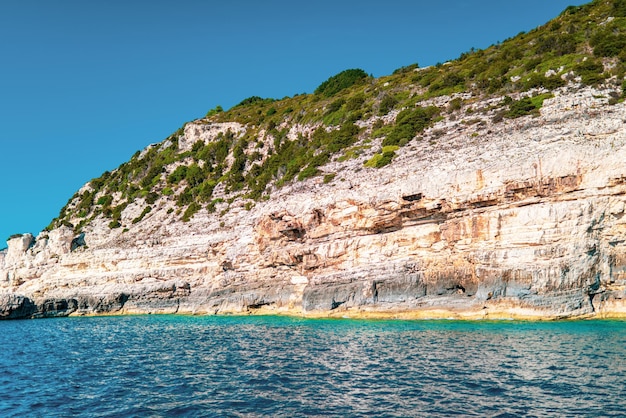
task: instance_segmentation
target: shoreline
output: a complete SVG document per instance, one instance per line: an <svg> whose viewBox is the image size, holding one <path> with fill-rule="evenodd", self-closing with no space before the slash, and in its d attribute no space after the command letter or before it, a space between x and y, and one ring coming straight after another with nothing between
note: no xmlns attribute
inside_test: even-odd
<svg viewBox="0 0 626 418"><path fill-rule="evenodd" d="M457 311L445 309L438 309L403 311L392 312L388 311L347 310L339 312L314 312L304 313L300 311L289 310L256 309L245 311L223 311L215 313L196 311L162 312L131 310L121 310L121 311L105 313L72 313L68 315L22 318L16 319L42 319L68 317L76 318L85 317L143 316L160 315L207 317L280 317L311 320L324 319L337 319L375 321L395 320L402 321L472 321L487 322L491 321L534 322L556 322L579 321L606 320L626 321L626 312L616 311L575 315L543 315L502 310L485 313L473 311Z"/></svg>
<svg viewBox="0 0 626 418"><path fill-rule="evenodd" d="M194 298L187 297L173 298L149 298L137 294L130 296L59 295L55 298L38 298L13 294L4 296L0 302L0 319L39 319L59 317L144 315L165 314L204 316L282 316L309 319L405 320L508 320L541 322L567 320L608 319L626 320L626 303L621 299L606 300L594 305L575 306L558 303L558 297L553 304L534 306L526 301L511 298L487 301L443 298L431 298L420 301L339 306L333 309L307 309L304 301L293 301L289 303L269 303L265 305L257 305L234 299Z"/></svg>

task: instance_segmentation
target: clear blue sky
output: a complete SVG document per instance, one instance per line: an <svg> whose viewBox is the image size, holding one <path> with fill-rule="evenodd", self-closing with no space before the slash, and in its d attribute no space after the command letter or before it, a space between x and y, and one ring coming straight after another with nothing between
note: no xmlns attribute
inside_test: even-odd
<svg viewBox="0 0 626 418"><path fill-rule="evenodd" d="M84 0L1 0L0 9L0 248L4 247L4 239L13 233L40 232L81 185L104 172L116 168L136 151L165 138L185 122L202 116L217 104L227 108L252 95L277 98L311 91L328 77L348 68L361 68L375 76L389 75L395 68L417 62L423 67L455 58L472 47L482 48L542 24L559 14L566 6L586 3L574 0L417 0L359 1L323 0L304 2L289 0L246 1Z"/></svg>

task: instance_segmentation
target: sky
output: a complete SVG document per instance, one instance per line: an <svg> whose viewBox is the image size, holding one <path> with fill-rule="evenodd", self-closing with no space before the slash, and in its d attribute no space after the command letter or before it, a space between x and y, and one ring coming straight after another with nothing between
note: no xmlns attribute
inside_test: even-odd
<svg viewBox="0 0 626 418"><path fill-rule="evenodd" d="M83 184L128 160L135 152L170 135L186 122L201 117L218 104L227 109L250 96L279 98L312 91L327 78L348 68L360 68L377 77L390 74L397 68L417 62L422 67L455 58L472 48L484 48L549 21L568 6L587 2L574 0L417 0L357 1L325 0L310 1L278 0L255 1L145 0L1 0L0 5L0 249L11 234L30 232L37 236Z"/></svg>

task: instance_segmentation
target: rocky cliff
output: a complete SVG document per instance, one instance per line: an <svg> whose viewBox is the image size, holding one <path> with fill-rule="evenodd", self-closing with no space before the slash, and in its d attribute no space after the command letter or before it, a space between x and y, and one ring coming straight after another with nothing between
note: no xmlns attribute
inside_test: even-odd
<svg viewBox="0 0 626 418"><path fill-rule="evenodd" d="M133 223L145 203L141 198L124 208L120 219L127 228L110 229L104 215L87 224L80 235L64 225L34 237L28 234L8 240L8 250L0 255L0 318L137 313L278 313L313 316L503 318L626 317L626 106L622 103L608 105L609 92L598 88L563 88L545 102L539 114L495 122L492 112L474 112L489 107L494 98L467 102L475 119L470 123L455 117L443 118L425 131L422 138L399 150L393 164L378 169L363 167L362 160L330 161L322 170L335 175L331 182L318 177L276 188L269 199L246 205L245 200L218 203L216 212L199 211L187 222L180 222L173 199L162 195L140 222ZM178 146L182 152L198 142L209 143L226 130L242 136L246 126L233 123L225 125L200 120L187 125ZM443 107L454 97L432 98L432 103ZM370 130L375 118L362 125ZM311 127L298 126L298 133Z"/></svg>
<svg viewBox="0 0 626 418"><path fill-rule="evenodd" d="M321 84L313 94L275 100L252 96L225 112L219 106L161 142L136 153L127 163L84 184L43 233L13 236L0 254L0 318L13 318L136 313L276 313L311 316L430 318L531 318L626 317L626 0L595 0L587 5L568 8L551 22L486 49L473 50L448 63L426 68L410 65L376 80L361 69L345 70Z"/></svg>

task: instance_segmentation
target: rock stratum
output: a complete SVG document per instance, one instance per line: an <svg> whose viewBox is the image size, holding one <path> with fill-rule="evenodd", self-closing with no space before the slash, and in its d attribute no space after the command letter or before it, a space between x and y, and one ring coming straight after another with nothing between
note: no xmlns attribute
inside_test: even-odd
<svg viewBox="0 0 626 418"><path fill-rule="evenodd" d="M400 149L394 163L379 169L363 167L362 160L332 161L321 168L336 175L331 183L315 177L273 190L270 199L250 205L241 200L219 204L216 212L199 211L187 222L180 221L174 200L162 195L141 222L130 223L142 210L141 198L125 208L120 217L126 228L109 229L109 220L100 216L85 226L80 235L64 225L36 237L28 234L9 239L8 249L0 253L0 318L21 318L148 313L206 314L283 314L308 316L423 318L533 318L626 317L626 104L607 104L607 92L599 88L575 88L563 87L544 103L539 115L495 122L488 112L469 123L458 118L443 118L424 132L424 138ZM237 123L219 124L201 120L187 124L178 146L183 151L199 141L209 143L227 129L240 136L247 128ZM472 109L486 108L496 99L467 101ZM310 125L291 126L291 135L313 130ZM431 99L435 105L444 106L453 97Z"/></svg>

